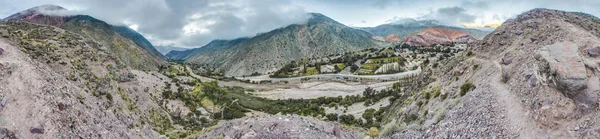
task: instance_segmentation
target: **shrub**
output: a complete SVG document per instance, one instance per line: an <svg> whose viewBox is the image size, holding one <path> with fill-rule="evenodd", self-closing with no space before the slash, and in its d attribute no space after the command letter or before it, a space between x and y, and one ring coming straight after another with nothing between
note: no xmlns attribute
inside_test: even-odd
<svg viewBox="0 0 600 139"><path fill-rule="evenodd" d="M427 110L425 110L423 114L424 119L427 115L429 111Z"/></svg>
<svg viewBox="0 0 600 139"><path fill-rule="evenodd" d="M442 101L446 99L448 95L448 93L443 94L441 95L441 99Z"/></svg>
<svg viewBox="0 0 600 139"><path fill-rule="evenodd" d="M475 54L470 50L467 52L467 56L471 56Z"/></svg>
<svg viewBox="0 0 600 139"><path fill-rule="evenodd" d="M431 91L433 93L433 97L436 98L439 96L440 96L441 92L441 88L439 87L433 87Z"/></svg>
<svg viewBox="0 0 600 139"><path fill-rule="evenodd" d="M367 135L374 138L375 137L379 136L380 131L375 127L371 127L370 130L365 134Z"/></svg>
<svg viewBox="0 0 600 139"><path fill-rule="evenodd" d="M468 82L464 83L462 86L461 84L460 91L460 95L463 96L469 91L474 88L475 88L474 84L471 82Z"/></svg>
<svg viewBox="0 0 600 139"><path fill-rule="evenodd" d="M110 101L114 100L113 99L112 95L110 94L112 93L107 93L106 98Z"/></svg>
<svg viewBox="0 0 600 139"><path fill-rule="evenodd" d="M405 123L409 123L417 119L418 117L418 116L414 114L410 114L412 115L407 116L404 120Z"/></svg>
<svg viewBox="0 0 600 139"><path fill-rule="evenodd" d="M400 132L402 129L400 125L394 120L393 121L385 125L384 126L381 131L380 135L383 136L387 136L392 134L396 132Z"/></svg>
<svg viewBox="0 0 600 139"><path fill-rule="evenodd" d="M421 107L423 104L422 100L421 102L420 100L417 104L417 106Z"/></svg>

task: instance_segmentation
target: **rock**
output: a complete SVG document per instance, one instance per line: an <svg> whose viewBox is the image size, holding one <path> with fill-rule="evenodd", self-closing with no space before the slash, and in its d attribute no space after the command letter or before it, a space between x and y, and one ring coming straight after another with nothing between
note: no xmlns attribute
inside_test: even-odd
<svg viewBox="0 0 600 139"><path fill-rule="evenodd" d="M513 55L510 53L506 53L503 58L502 58L500 63L504 65L508 65L512 63L513 59Z"/></svg>
<svg viewBox="0 0 600 139"><path fill-rule="evenodd" d="M66 106L67 107L64 103L60 102L58 105L59 110L61 111L66 110Z"/></svg>
<svg viewBox="0 0 600 139"><path fill-rule="evenodd" d="M1 29L0 30L0 37L8 38L9 36L9 34L7 30Z"/></svg>
<svg viewBox="0 0 600 139"><path fill-rule="evenodd" d="M7 96L4 96L0 102L0 105L4 107L6 105L7 101Z"/></svg>
<svg viewBox="0 0 600 139"><path fill-rule="evenodd" d="M4 49L0 48L0 54L1 56L4 52Z"/></svg>
<svg viewBox="0 0 600 139"><path fill-rule="evenodd" d="M7 135L8 131L6 128L0 128L0 136L4 136Z"/></svg>
<svg viewBox="0 0 600 139"><path fill-rule="evenodd" d="M119 78L119 82L128 82L133 80L134 78L135 80L136 75L130 72L129 72L122 74Z"/></svg>
<svg viewBox="0 0 600 139"><path fill-rule="evenodd" d="M4 138L11 139L17 139L16 135L15 135L14 131L8 130L6 130L6 134L5 134Z"/></svg>
<svg viewBox="0 0 600 139"><path fill-rule="evenodd" d="M544 47L539 50L535 57L538 62L539 71L542 75L551 76L552 80L556 81L557 88L562 92L572 96L576 95L579 91L586 88L587 72L585 66L581 57L578 52L578 47L575 43L569 42L564 42L560 43L556 43L552 45L548 45Z"/></svg>
<svg viewBox="0 0 600 139"><path fill-rule="evenodd" d="M333 133L337 138L341 138L342 137L341 132L341 127L340 127L336 125L336 126L333 127Z"/></svg>
<svg viewBox="0 0 600 139"><path fill-rule="evenodd" d="M252 130L246 133L242 136L239 138L244 139L252 139L256 137L256 132L255 132Z"/></svg>
<svg viewBox="0 0 600 139"><path fill-rule="evenodd" d="M529 83L531 87L535 87L537 82L537 77L535 76L531 76L528 80Z"/></svg>
<svg viewBox="0 0 600 139"><path fill-rule="evenodd" d="M40 127L30 127L30 132L36 134L44 134L44 128Z"/></svg>
<svg viewBox="0 0 600 139"><path fill-rule="evenodd" d="M587 52L590 57L596 57L600 56L600 46L597 46L591 49L588 49Z"/></svg>

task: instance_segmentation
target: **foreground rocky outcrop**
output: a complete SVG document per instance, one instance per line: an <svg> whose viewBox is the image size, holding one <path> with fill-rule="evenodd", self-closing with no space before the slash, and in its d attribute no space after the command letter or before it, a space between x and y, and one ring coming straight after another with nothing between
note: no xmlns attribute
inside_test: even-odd
<svg viewBox="0 0 600 139"><path fill-rule="evenodd" d="M420 89L412 90L419 92L395 103L390 111L396 111L391 114L398 126L392 134L384 134L384 138L487 138L491 137L508 138L600 138L600 94L600 59L589 52L600 45L600 20L587 14L546 9L533 9L505 22L493 32L477 43L468 44L474 56L462 54L440 63L445 66L438 68L425 68L419 80L435 79L435 81ZM445 99L425 95L439 89L441 96L448 95ZM469 82L476 88L470 88Z"/></svg>
<svg viewBox="0 0 600 139"><path fill-rule="evenodd" d="M294 115L273 115L275 116L270 116L250 118L242 118L220 123L208 130L205 130L198 138L238 138L242 139L265 138L303 138L310 139L333 138L351 139L365 137L356 129L342 129L342 125L329 122L325 122L311 117L305 117Z"/></svg>

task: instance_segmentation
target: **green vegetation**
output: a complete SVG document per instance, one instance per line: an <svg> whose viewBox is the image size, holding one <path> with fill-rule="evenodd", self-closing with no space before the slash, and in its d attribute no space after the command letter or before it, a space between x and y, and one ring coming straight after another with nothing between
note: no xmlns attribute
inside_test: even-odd
<svg viewBox="0 0 600 139"><path fill-rule="evenodd" d="M380 132L378 128L376 127L371 127L367 133L365 134L373 138L377 137L378 135L379 137Z"/></svg>
<svg viewBox="0 0 600 139"><path fill-rule="evenodd" d="M467 92L476 87L475 86L472 82L467 82L465 83L464 84L460 86L460 96L464 96Z"/></svg>
<svg viewBox="0 0 600 139"><path fill-rule="evenodd" d="M468 56L473 56L475 54L470 50L468 51L467 52L467 56L470 57Z"/></svg>

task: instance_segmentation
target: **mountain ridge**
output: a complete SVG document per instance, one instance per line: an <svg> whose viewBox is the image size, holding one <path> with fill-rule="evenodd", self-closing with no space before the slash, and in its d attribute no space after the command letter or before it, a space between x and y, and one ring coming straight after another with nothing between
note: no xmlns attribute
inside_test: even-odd
<svg viewBox="0 0 600 139"><path fill-rule="evenodd" d="M149 41L140 34L132 29L128 27L124 26L117 26L111 25L103 21L88 15L81 15L68 13L68 10L60 6L52 5L41 5L43 6L38 6L16 13L5 18L2 20L13 21L22 21L40 24L44 24L54 26L61 28L65 25L64 24L73 19L81 19L90 20L90 22L100 22L100 24L105 24L110 26L105 29L111 30L117 33L121 36L130 40L136 45L144 50L151 55L157 58L162 59L167 59L163 55L159 53Z"/></svg>
<svg viewBox="0 0 600 139"><path fill-rule="evenodd" d="M270 71L275 71L289 61L297 61L303 58L315 58L333 54L337 54L369 48L384 47L384 44L370 38L373 36L368 32L348 27L320 13L308 13L313 16L304 24L293 24L264 33L258 35L247 39L243 38L228 42L223 45L212 45L214 41L203 47L182 52L178 51L173 51L166 55L172 59L181 59L189 63L194 63L204 65L209 65L213 68L223 68L226 75L243 76L256 72L265 74ZM227 48L227 50L221 49L222 48Z"/></svg>

